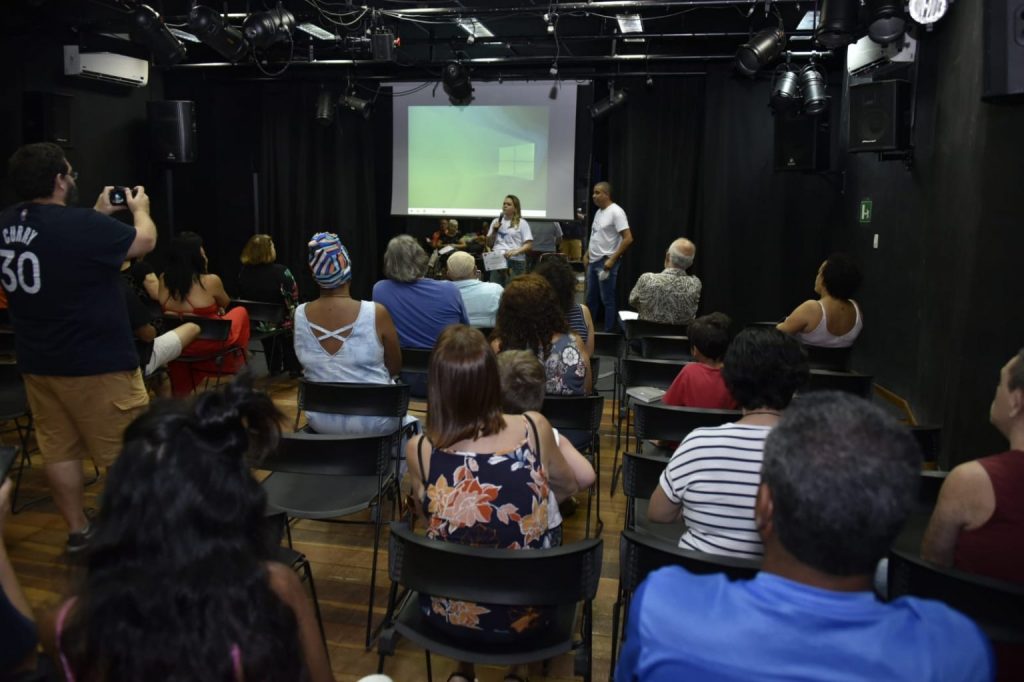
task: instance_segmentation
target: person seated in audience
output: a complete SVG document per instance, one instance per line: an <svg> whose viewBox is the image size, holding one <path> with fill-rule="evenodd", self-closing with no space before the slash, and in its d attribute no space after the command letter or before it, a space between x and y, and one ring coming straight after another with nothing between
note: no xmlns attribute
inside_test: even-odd
<svg viewBox="0 0 1024 682"><path fill-rule="evenodd" d="M471 327L494 327L496 314L503 291L499 284L480 281L480 272L472 255L464 252L451 253L447 261L447 277L458 289L466 309Z"/></svg>
<svg viewBox="0 0 1024 682"><path fill-rule="evenodd" d="M251 331L248 313L243 307L237 307L225 312L230 300L218 275L207 273L208 263L201 237L194 232L182 232L172 240L167 258L166 269L159 282L158 300L165 315L229 320L231 329L225 341L197 339L184 350L182 356L208 356L232 347L240 348L241 352L226 353L219 363L213 359L188 365L176 362L169 363L168 371L175 396L183 396L191 391L207 377L236 373L247 361L247 350Z"/></svg>
<svg viewBox="0 0 1024 682"><path fill-rule="evenodd" d="M593 356L596 342L592 317L589 309L586 305L576 302L577 276L565 259L549 257L543 260L534 268L533 272L547 280L554 290L561 309L571 330L580 336L588 358Z"/></svg>
<svg viewBox="0 0 1024 682"><path fill-rule="evenodd" d="M700 300L702 284L697 276L688 274L687 270L693 265L696 249L692 241L680 237L672 242L666 252L662 272L647 272L640 276L629 295L629 304L638 310L638 319L665 324L685 325L694 319Z"/></svg>
<svg viewBox="0 0 1024 682"><path fill-rule="evenodd" d="M203 393L192 403L177 400L160 403L134 421L125 432L122 454L110 469L83 577L73 596L62 604L56 615L54 648L66 680L239 680L329 682L333 678L308 596L293 569L272 560L274 546L265 520L266 496L249 467L276 446L280 415L267 395L254 392L246 381L236 381L223 390Z"/></svg>
<svg viewBox="0 0 1024 682"><path fill-rule="evenodd" d="M722 376L728 390L742 409L742 418L733 423L694 429L683 440L669 462L650 500L647 517L653 522L674 523L682 517L686 524L686 531L679 540L679 547L713 554L758 559L764 550L754 520L755 499L760 477L765 439L791 401L795 391L807 381L809 372L804 352L797 342L775 329L749 328L737 335L726 352Z"/></svg>
<svg viewBox="0 0 1024 682"><path fill-rule="evenodd" d="M777 325L778 330L795 336L801 343L809 346L839 348L852 346L862 330L863 322L859 306L851 299L861 284L862 276L860 269L847 254L835 253L822 263L815 279L814 290L819 296L819 300L808 300L801 304L782 322Z"/></svg>
<svg viewBox="0 0 1024 682"><path fill-rule="evenodd" d="M0 648L0 679L7 680L28 679L18 676L36 668L36 652L39 639L35 618L9 558L3 538L4 527L11 511L14 482L6 477L0 486L0 630L3 634L3 644Z"/></svg>
<svg viewBox="0 0 1024 682"><path fill-rule="evenodd" d="M153 312L146 304L146 300L152 302L147 291L139 288L136 280L131 276L132 266L131 261L125 261L122 265L122 275L121 282L129 317L129 322L135 337L135 344L139 357L140 367L145 377L151 377L157 370L178 357L200 335L200 328L196 323L188 322L162 334L158 332L157 326L161 321L154 318ZM158 280L154 276L153 281L159 286Z"/></svg>
<svg viewBox="0 0 1024 682"><path fill-rule="evenodd" d="M355 300L351 294L352 267L348 252L335 234L322 232L314 235L308 245L308 259L313 278L321 289L318 300L298 305L295 312L294 349L307 381L388 384L400 372L402 361L397 332L387 309L377 302ZM393 419L383 417L331 414L306 411L309 424L318 433L348 434L369 436L391 433L396 428Z"/></svg>
<svg viewBox="0 0 1024 682"><path fill-rule="evenodd" d="M250 238L243 249L240 258L242 264L238 278L238 294L241 299L276 304L283 304L287 310L286 318L278 325L267 322L260 322L257 327L258 332L272 332L281 329L291 329L293 325L293 313L299 299L298 286L289 268L276 262L277 252L272 238L266 234L257 234ZM273 375L285 371L296 374L300 368L292 347L285 337L276 336L261 340L269 374Z"/></svg>
<svg viewBox="0 0 1024 682"><path fill-rule="evenodd" d="M535 274L516 277L506 285L499 307L491 344L495 352L507 350L528 350L534 353L544 365L547 379L545 389L547 394L564 395L589 395L592 387L589 360L579 335L569 329L554 290L547 280Z"/></svg>
<svg viewBox="0 0 1024 682"><path fill-rule="evenodd" d="M442 219L441 224L441 229L434 233L431 239L431 246L435 249L439 249L445 246L451 246L458 249L463 247L462 235L459 229L459 223L457 219L452 218L450 219Z"/></svg>
<svg viewBox="0 0 1024 682"><path fill-rule="evenodd" d="M546 380L544 368L533 353L523 350L510 350L498 354L498 366L501 384L502 411L509 414L524 414L528 412L539 412L543 407ZM572 471L579 491L590 488L596 480L596 474L592 465L567 438L561 438L557 429L552 428L556 442L566 462ZM562 545L562 517L554 493L549 491L549 528L552 534L552 545Z"/></svg>
<svg viewBox="0 0 1024 682"><path fill-rule="evenodd" d="M688 335L694 362L686 363L662 398L662 403L667 405L714 409L737 409L738 405L726 386L722 376L724 357L730 342L731 319L723 313L715 312L695 319L688 327Z"/></svg>
<svg viewBox="0 0 1024 682"><path fill-rule="evenodd" d="M426 522L427 538L481 547L520 549L550 548L549 489L561 500L576 492L576 481L557 444L550 424L540 413L503 414L497 359L480 331L466 325L453 325L443 331L434 349L429 370L426 434L409 440L406 455L416 511ZM542 607L504 607L491 604L462 602L424 595L422 606L424 617L442 631L468 642L503 642L541 632L550 621L550 611ZM473 680L473 667L463 663L449 681L468 682ZM542 576L518 576L525 580L542 580Z"/></svg>
<svg viewBox="0 0 1024 682"><path fill-rule="evenodd" d="M428 259L427 255L410 235L400 235L390 240L384 256L384 272L387 279L378 281L373 288L373 300L383 305L390 314L398 333L401 347L408 348L431 349L440 333L447 325L460 323L469 324L469 318L459 290L450 282L424 278Z"/></svg>
<svg viewBox="0 0 1024 682"><path fill-rule="evenodd" d="M872 575L878 562L888 551L914 505L921 453L906 428L863 399L845 393L821 392L790 407L767 439L756 507L756 525L765 546L761 571L751 580L730 581L723 573L695 575L680 567L662 568L650 574L633 596L624 643L615 678L619 682L790 680L946 682L990 681L993 671L991 651L985 636L969 618L938 602L906 596L885 604L872 593Z"/></svg>

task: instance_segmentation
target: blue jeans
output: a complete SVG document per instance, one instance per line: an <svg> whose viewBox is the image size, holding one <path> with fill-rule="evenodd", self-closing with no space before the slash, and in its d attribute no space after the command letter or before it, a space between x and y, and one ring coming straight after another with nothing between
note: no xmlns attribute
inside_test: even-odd
<svg viewBox="0 0 1024 682"><path fill-rule="evenodd" d="M526 266L525 260L519 260L507 259L508 269L491 271L490 281L497 283L504 287L511 279L520 275L525 274Z"/></svg>
<svg viewBox="0 0 1024 682"><path fill-rule="evenodd" d="M597 319L599 310L603 307L604 313L604 332L615 332L619 324L616 297L616 291L617 275L622 261L617 261L614 266L610 269L608 277L602 281L598 276L604 269L604 264L608 257L604 257L588 264L587 276L586 303L594 319Z"/></svg>

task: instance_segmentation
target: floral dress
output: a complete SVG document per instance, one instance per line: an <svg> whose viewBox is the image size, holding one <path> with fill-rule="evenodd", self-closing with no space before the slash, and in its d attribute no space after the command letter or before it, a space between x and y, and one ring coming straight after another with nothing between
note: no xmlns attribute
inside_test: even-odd
<svg viewBox="0 0 1024 682"><path fill-rule="evenodd" d="M511 452L487 453L451 452L437 448L432 449L429 472L423 473L424 495L423 507L429 519L426 535L432 539L480 547L518 549L547 548L551 546L548 524L548 482L539 458L524 436L524 441ZM422 595L421 607L426 618L441 630L484 641L498 641L521 637L532 631L538 631L550 622L551 611L541 607L514 607L460 601ZM422 448L427 441L425 437L420 442L420 467L423 472Z"/></svg>
<svg viewBox="0 0 1024 682"><path fill-rule="evenodd" d="M583 395L584 391L587 363L576 339L570 334L560 334L556 340L552 343L551 348L546 358L538 356L545 368L546 381L545 393L552 395Z"/></svg>

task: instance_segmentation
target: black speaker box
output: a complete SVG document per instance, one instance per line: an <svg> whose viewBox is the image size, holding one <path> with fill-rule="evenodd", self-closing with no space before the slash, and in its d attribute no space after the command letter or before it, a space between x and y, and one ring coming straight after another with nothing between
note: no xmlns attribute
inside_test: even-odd
<svg viewBox="0 0 1024 682"><path fill-rule="evenodd" d="M1013 101L1020 101L1024 95L1024 0L984 0L984 32L983 99L996 101L1011 97Z"/></svg>
<svg viewBox="0 0 1024 682"><path fill-rule="evenodd" d="M71 136L71 116L72 96L46 92L24 92L23 97L23 143L52 142L64 147L70 147L72 143Z"/></svg>
<svg viewBox="0 0 1024 682"><path fill-rule="evenodd" d="M191 101L169 100L147 102L147 109L152 157L156 162L185 163L196 161L196 137L195 104Z"/></svg>
<svg viewBox="0 0 1024 682"><path fill-rule="evenodd" d="M827 118L815 117L803 117L780 113L774 116L775 131L774 142L774 167L776 171L821 171L829 168L830 133Z"/></svg>
<svg viewBox="0 0 1024 682"><path fill-rule="evenodd" d="M849 152L901 151L909 148L910 140L911 87L907 80L890 80L853 84L849 88Z"/></svg>

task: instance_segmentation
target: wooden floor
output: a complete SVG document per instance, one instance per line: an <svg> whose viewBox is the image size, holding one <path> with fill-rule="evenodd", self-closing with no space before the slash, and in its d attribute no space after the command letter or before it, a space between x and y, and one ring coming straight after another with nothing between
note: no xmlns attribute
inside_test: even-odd
<svg viewBox="0 0 1024 682"><path fill-rule="evenodd" d="M372 551L372 528L302 520L293 525L294 548L305 553L311 562L335 677L346 682L376 672L377 654L364 651L363 643ZM16 572L33 608L39 613L55 608L69 592L70 572L63 553L67 530L51 502L47 500L10 517L3 535ZM608 679L609 670L612 610L618 582L618 541L625 509L621 491L612 499L608 495L615 442L610 393L606 393L600 465L601 513L604 524L604 563L599 591L594 606L594 680ZM423 652L404 643L386 663L385 672L398 682L427 679ZM293 420L296 407L296 380L280 380L263 384L282 411ZM390 581L387 576L386 538L378 561L375 604L376 622L383 618ZM530 671L531 680L573 680L571 655L552 661L546 677L539 668ZM38 456L23 483L23 500L47 492ZM586 495L577 495L582 507L564 523L564 542L583 537ZM444 681L454 669L454 662L440 657L433 657L434 678ZM86 507L98 507L103 479L86 489ZM483 682L502 680L500 668L478 668L478 678Z"/></svg>

